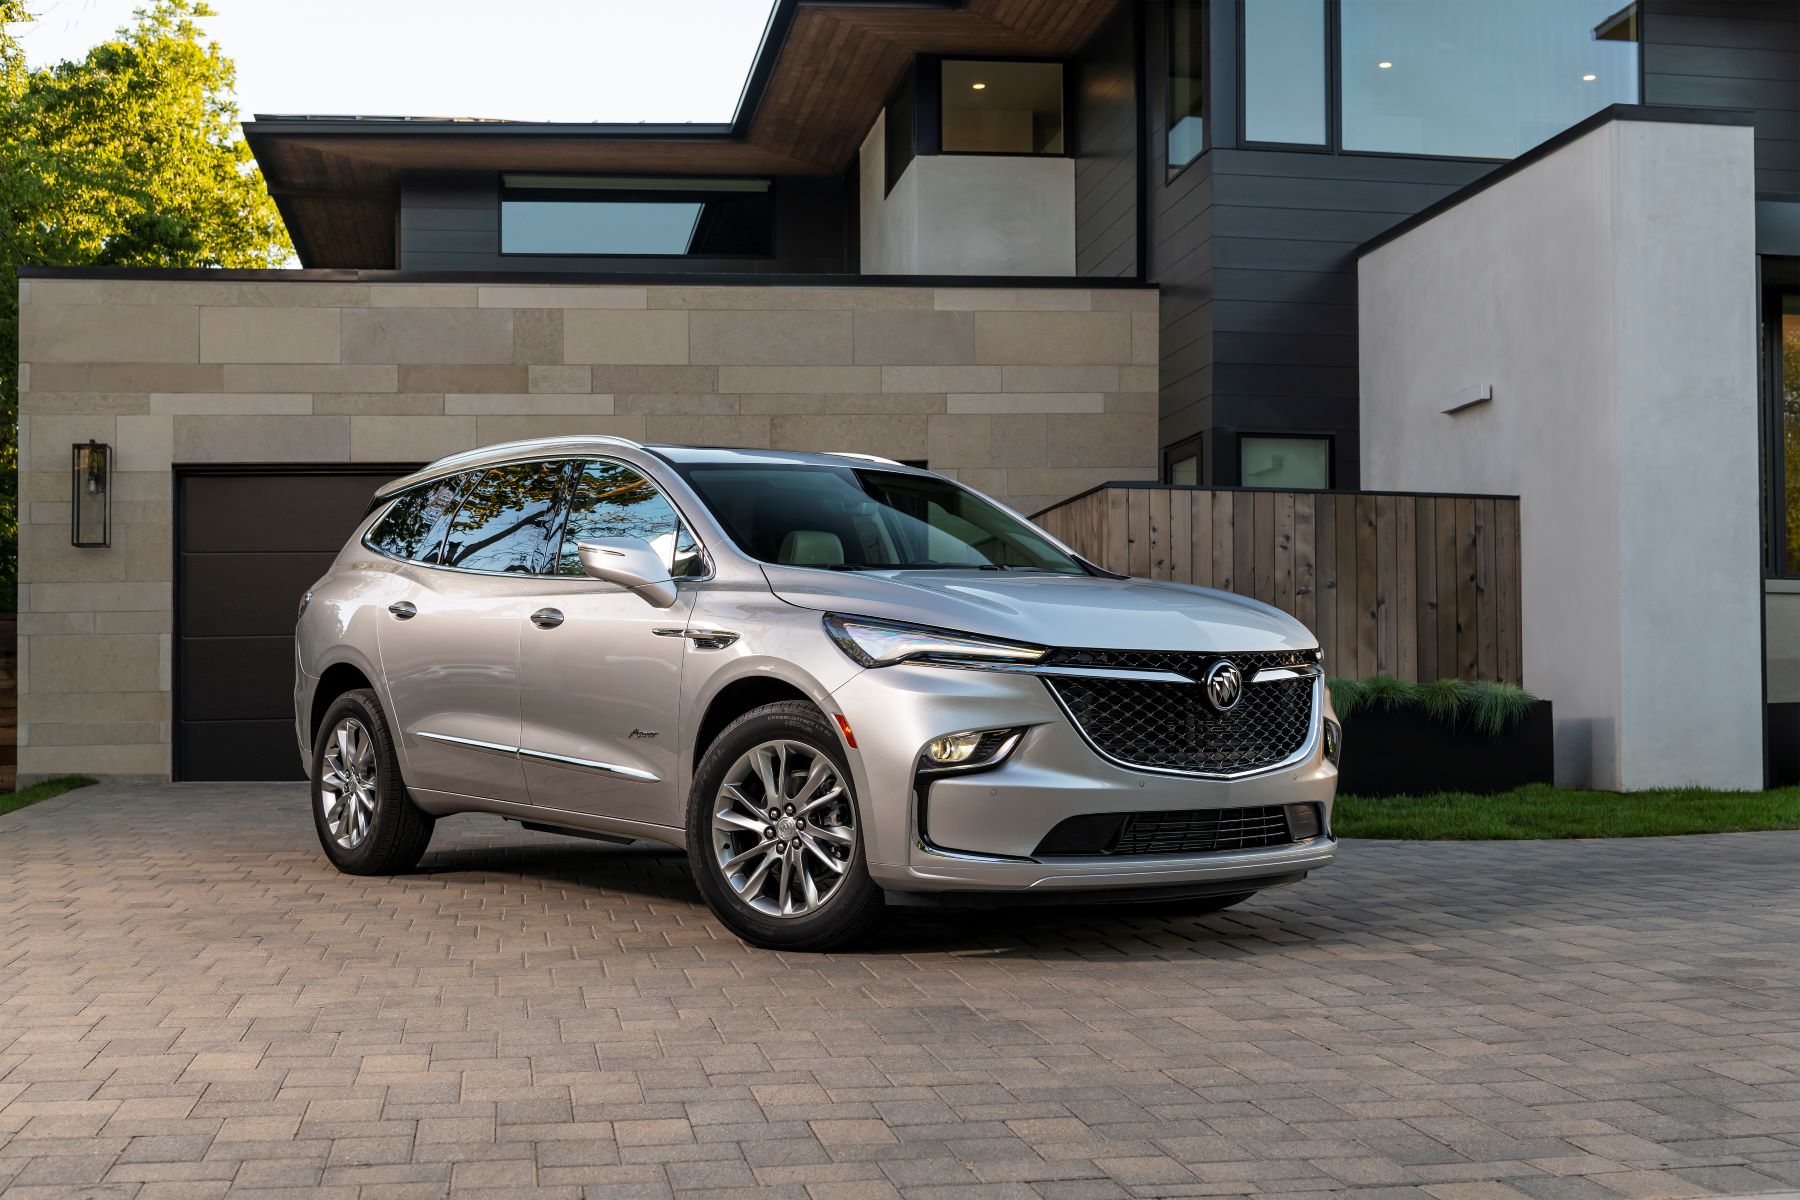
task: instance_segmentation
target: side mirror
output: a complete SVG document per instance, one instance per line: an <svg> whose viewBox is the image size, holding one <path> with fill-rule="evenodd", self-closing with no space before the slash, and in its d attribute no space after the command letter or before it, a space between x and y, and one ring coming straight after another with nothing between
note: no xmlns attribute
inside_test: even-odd
<svg viewBox="0 0 1800 1200"><path fill-rule="evenodd" d="M623 586L657 608L668 608L676 602L677 591L669 568L648 542L640 537L595 538L578 543L578 552L584 570L589 576Z"/></svg>

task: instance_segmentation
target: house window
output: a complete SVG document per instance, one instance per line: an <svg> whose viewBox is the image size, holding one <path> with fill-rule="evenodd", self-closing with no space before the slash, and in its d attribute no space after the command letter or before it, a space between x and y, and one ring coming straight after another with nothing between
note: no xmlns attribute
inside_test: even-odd
<svg viewBox="0 0 1800 1200"><path fill-rule="evenodd" d="M769 179L696 179L509 175L504 177L501 206L501 250L502 254L764 257L773 251L773 214Z"/></svg>
<svg viewBox="0 0 1800 1200"><path fill-rule="evenodd" d="M1057 155L1064 153L1063 77L1061 63L958 60L952 59L941 62L941 150L946 153Z"/></svg>
<svg viewBox="0 0 1800 1200"><path fill-rule="evenodd" d="M1328 141L1326 96L1328 27L1324 0L1252 0L1243 9L1244 136L1250 142L1311 145L1323 145Z"/></svg>
<svg viewBox="0 0 1800 1200"><path fill-rule="evenodd" d="M1638 49L1635 5L1610 0L1340 0L1341 139L1344 150L1510 159L1609 105L1638 100Z"/></svg>
<svg viewBox="0 0 1800 1200"><path fill-rule="evenodd" d="M1239 437L1240 477L1242 486L1296 490L1321 490L1330 487L1330 440L1324 437L1310 436L1244 436Z"/></svg>
<svg viewBox="0 0 1800 1200"><path fill-rule="evenodd" d="M1197 158L1205 148L1204 129L1206 110L1204 85L1205 71L1204 7L1200 0L1174 0L1169 6L1168 145L1168 166L1172 169L1180 168Z"/></svg>
<svg viewBox="0 0 1800 1200"><path fill-rule="evenodd" d="M1193 437L1175 444L1164 451L1164 474L1166 483L1176 486L1199 486L1203 476L1202 462L1203 437Z"/></svg>

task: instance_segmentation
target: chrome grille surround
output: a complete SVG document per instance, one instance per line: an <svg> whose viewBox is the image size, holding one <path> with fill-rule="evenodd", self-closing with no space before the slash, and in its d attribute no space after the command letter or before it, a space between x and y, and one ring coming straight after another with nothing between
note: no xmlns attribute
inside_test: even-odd
<svg viewBox="0 0 1800 1200"><path fill-rule="evenodd" d="M1228 713L1216 713L1207 702L1202 685L1047 675L1045 683L1083 738L1103 758L1133 770L1229 780L1283 769L1309 757L1319 736L1323 680L1317 669L1318 651L1232 652L1217 653L1097 650L1057 650L1044 661L1059 666L1172 671L1196 682L1215 661L1229 660L1245 677L1242 701ZM1305 668L1313 673L1256 683L1255 672L1272 668Z"/></svg>

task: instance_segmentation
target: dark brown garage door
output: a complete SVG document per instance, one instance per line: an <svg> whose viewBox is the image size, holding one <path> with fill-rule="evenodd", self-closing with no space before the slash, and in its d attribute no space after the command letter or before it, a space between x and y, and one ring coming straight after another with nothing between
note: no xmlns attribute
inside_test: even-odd
<svg viewBox="0 0 1800 1200"><path fill-rule="evenodd" d="M411 469L401 464L365 468L188 470L177 473L173 774L180 780L282 780L303 778L292 728L293 631L299 597L324 571L365 512L376 486Z"/></svg>

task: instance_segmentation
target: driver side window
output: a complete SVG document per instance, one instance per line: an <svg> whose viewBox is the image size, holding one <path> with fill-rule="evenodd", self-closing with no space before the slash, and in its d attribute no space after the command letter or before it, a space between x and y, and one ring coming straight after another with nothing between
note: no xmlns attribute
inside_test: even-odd
<svg viewBox="0 0 1800 1200"><path fill-rule="evenodd" d="M574 480L568 516L554 571L561 575L583 575L578 549L580 541L633 536L647 541L670 567L673 578L691 578L704 574L705 566L697 545L674 507L648 479L632 468L616 462L597 460L585 463Z"/></svg>

